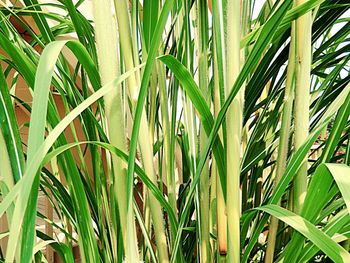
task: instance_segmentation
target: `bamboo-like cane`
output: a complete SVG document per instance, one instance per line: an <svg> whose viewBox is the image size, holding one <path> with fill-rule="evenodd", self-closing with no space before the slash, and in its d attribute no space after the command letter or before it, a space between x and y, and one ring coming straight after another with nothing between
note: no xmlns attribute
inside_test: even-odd
<svg viewBox="0 0 350 263"><path fill-rule="evenodd" d="M295 120L295 150L298 150L308 137L309 131L309 116L310 84L311 82L310 77L312 57L311 31L312 21L312 13L308 12L296 20L296 67L295 108L294 114ZM307 189L307 159L305 159L298 171L293 183L293 209L295 213L300 213L303 204ZM297 6L303 4L306 0L295 0L295 5Z"/></svg>
<svg viewBox="0 0 350 263"><path fill-rule="evenodd" d="M117 77L119 68L118 64L119 62L117 46L116 23L112 13L112 6L110 0L93 0L93 7L95 22L95 31L99 65L99 69L101 77L102 85L107 83ZM114 189L116 193L120 217L121 231L123 236L126 258L132 258L132 260L138 260L137 240L135 234L127 235L127 233L135 233L135 229L127 230L127 213L134 213L127 210L127 196L125 192L126 186L126 164L120 159L112 156L112 160L114 177ZM125 121L124 117L125 113L123 107L122 96L122 92L120 87L116 87L114 90L104 97L107 131L111 144L120 149L126 151ZM130 224L134 228L134 224Z"/></svg>
<svg viewBox="0 0 350 263"><path fill-rule="evenodd" d="M280 136L276 169L276 176L274 180L274 185L277 185L281 178L284 173L286 165L288 154L288 149L290 133L291 120L292 116L293 100L293 95L294 89L293 89L295 69L295 25L293 21L292 28L292 36L290 45L288 65L284 99L284 104L282 116L282 121L280 131ZM265 259L265 263L272 263L274 255L275 248L276 238L278 227L278 219L272 216L269 229L268 240Z"/></svg>
<svg viewBox="0 0 350 263"><path fill-rule="evenodd" d="M127 70L131 70L138 64L133 56L134 52L132 48L132 44L129 14L126 1L124 0L115 0L114 2L117 16L121 47L123 52L123 59ZM159 255L160 262L167 262L169 258L163 216L161 206L154 196L150 194L146 200L147 206L149 203L150 211L152 217L155 237ZM154 141L150 137L150 132L147 121L146 113L144 109L141 118L140 129L143 131L144 135L139 137L139 142L142 159L146 173L149 176L153 183L157 184L157 178L154 170L153 159L153 151L151 141ZM128 80L128 86L133 106L134 108L137 102L140 83L136 80L140 80L137 73Z"/></svg>
<svg viewBox="0 0 350 263"><path fill-rule="evenodd" d="M226 201L227 211L228 233L228 252L227 257L228 262L240 263L240 215L241 211L240 192L240 167L241 143L242 123L244 90L242 88L237 94L232 103L227 113L226 124L227 122L227 197ZM226 74L227 81L226 94L228 94L233 86L236 79L240 71L240 39L241 35L240 16L240 0L234 0L230 1L227 1L227 27L226 52L227 62L226 67L227 71Z"/></svg>
<svg viewBox="0 0 350 263"><path fill-rule="evenodd" d="M211 262L210 231L209 233L210 227L209 220L210 216L209 212L210 212L208 205L210 201L209 192L210 185L209 174L209 161L207 161L201 175L199 185L199 223L200 229L199 233L200 243L200 258L201 262ZM196 1L197 15L197 32L198 40L197 44L198 52L198 63L199 83L199 87L206 96L209 99L208 92L208 38L208 7L206 1ZM205 148L208 140L207 136L203 127L201 125L200 132L200 151ZM207 99L207 103L211 102Z"/></svg>

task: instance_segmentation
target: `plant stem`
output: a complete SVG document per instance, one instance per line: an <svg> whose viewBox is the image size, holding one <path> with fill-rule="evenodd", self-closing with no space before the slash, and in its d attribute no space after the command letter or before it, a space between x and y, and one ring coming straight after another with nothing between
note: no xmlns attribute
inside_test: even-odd
<svg viewBox="0 0 350 263"><path fill-rule="evenodd" d="M215 159L213 159L213 165L212 167L213 171L216 175L216 219L217 239L218 259L225 257L227 253L227 225L226 206L220 178L218 175ZM218 67L217 54L215 49L217 48L214 43L214 113L216 118L221 108L219 89L219 75L218 77L219 72ZM223 135L221 129L219 135L221 141L223 141Z"/></svg>
<svg viewBox="0 0 350 263"><path fill-rule="evenodd" d="M118 57L116 29L115 25L116 23L112 15L112 6L110 0L103 0L101 1L93 0L93 7L95 22L95 30L97 50L102 85L114 80L118 75L119 71L118 64L119 59ZM105 105L105 111L107 126L107 132L111 144L121 150L126 151L125 119L124 118L125 114L122 99L122 92L121 87L116 87L114 90L104 97ZM120 218L121 232L123 237L125 253L127 258L131 257L136 260L138 259L136 235L133 235L132 241L127 240L127 197L125 193L126 185L126 166L124 162L118 158L112 156L112 161L114 176L114 190L116 194ZM135 232L135 230L130 231Z"/></svg>
<svg viewBox="0 0 350 263"><path fill-rule="evenodd" d="M295 108L295 150L298 150L308 137L309 131L309 93L311 80L310 77L312 58L311 30L312 22L312 13L309 12L296 19L296 69ZM293 186L293 209L295 213L300 213L303 204L307 189L307 159L305 158L294 179ZM295 0L295 6L303 4L307 0Z"/></svg>
<svg viewBox="0 0 350 263"><path fill-rule="evenodd" d="M210 233L210 212L208 204L210 203L210 198L209 191L210 187L209 172L209 161L207 161L201 175L199 183L199 218L200 258L200 262L211 262ZM210 103L208 88L208 10L207 1L201 0L196 1L197 15L198 49L198 65L199 83L199 87L207 99L207 103ZM203 127L201 125L200 132L200 152L204 149L208 141L208 138Z"/></svg>
<svg viewBox="0 0 350 263"><path fill-rule="evenodd" d="M176 216L177 216L177 211L175 181L175 175L174 158L170 155L172 155L170 137L171 131L167 101L166 78L164 67L158 62L157 65L158 83L159 87L160 105L161 109L163 133L164 147L165 165L166 169L167 181L168 196L169 202Z"/></svg>
<svg viewBox="0 0 350 263"><path fill-rule="evenodd" d="M285 171L288 154L291 121L292 117L293 101L293 89L295 70L295 23L292 21L291 41L290 45L289 54L287 74L285 87L284 102L282 117L282 121L280 131L280 136L278 150L278 154L276 168L276 176L273 183L275 187L281 179ZM276 237L278 229L278 219L272 216L271 218L269 229L268 239L266 252L265 259L265 263L272 263L274 258L274 254L276 241Z"/></svg>
<svg viewBox="0 0 350 263"><path fill-rule="evenodd" d="M184 114L184 120L186 128L187 128L189 144L189 154L191 158L191 170L194 176L196 170L197 150L197 146L196 139L197 141L196 121L196 117L194 108L192 103L185 92L183 92ZM184 19L183 17L185 30L184 47L185 45L184 52L184 64L188 70L188 71L193 72L193 68L191 66L191 54L192 56L191 47L191 28L190 24L191 24L189 13L190 13L190 4L187 0L184 5Z"/></svg>
<svg viewBox="0 0 350 263"><path fill-rule="evenodd" d="M214 113L216 118L223 104L224 99L225 75L225 48L224 27L223 4L221 0L214 0L212 4L213 24L213 36L215 41L213 45L214 55ZM218 260L220 262L226 258L227 250L227 223L226 206L225 197L223 193L223 185L217 173L216 191L217 219L217 238ZM224 134L225 128L224 124L223 127L219 135L220 136L220 140L226 143Z"/></svg>
<svg viewBox="0 0 350 263"><path fill-rule="evenodd" d="M132 36L130 25L129 11L126 0L114 0L114 2L118 24L118 30L120 38L119 37L122 52L122 56L125 66L126 72L132 69L138 64L137 60L134 56L134 52L133 50L135 42ZM135 107L138 94L139 79L138 75L138 71L129 77L127 81L128 85L128 90L131 100L133 109ZM148 204L147 192L145 189L144 194L144 208L145 224L148 231L150 231L150 216ZM145 123L145 121L142 122Z"/></svg>
<svg viewBox="0 0 350 263"><path fill-rule="evenodd" d="M228 233L228 262L240 263L240 213L241 209L240 198L240 168L242 117L243 111L243 102L244 90L241 88L232 102L228 110L226 119L227 127L227 197L226 201L227 211ZM240 0L234 0L230 1L227 1L227 27L226 52L227 62L226 67L227 71L226 78L227 78L226 95L230 92L240 71L240 39L241 35L240 30Z"/></svg>
<svg viewBox="0 0 350 263"><path fill-rule="evenodd" d="M135 65L136 58L133 58L134 51L132 50L133 44L132 46L131 32L127 5L125 0L115 0L115 4L118 22L121 45L123 53L123 58L126 66L126 70L131 70ZM153 195L148 193L147 188L146 191L147 200L145 200L145 205L149 205L152 217L155 237L158 249L159 262L167 262L169 257L163 217L162 209L159 203ZM146 115L145 109L143 109L141 117L140 128L144 134L139 137L139 142L142 159L146 174L147 174L153 183L157 185L157 178L154 170L153 157L152 141ZM135 109L138 98L139 89L140 83L137 82L138 79L137 75L130 77L128 83L130 96L131 96L132 107ZM134 260L132 257L130 260Z"/></svg>

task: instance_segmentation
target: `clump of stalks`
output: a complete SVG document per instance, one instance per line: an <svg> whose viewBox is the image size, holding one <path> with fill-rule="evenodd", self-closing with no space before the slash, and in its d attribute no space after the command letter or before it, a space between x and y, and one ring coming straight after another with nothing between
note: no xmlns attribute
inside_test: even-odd
<svg viewBox="0 0 350 263"><path fill-rule="evenodd" d="M0 260L9 263L52 262L58 257L64 262L75 262L78 253L83 262L267 262L350 262L348 231L349 227L350 183L348 179L350 154L350 90L348 42L350 26L348 19L349 5L340 0L283 0L278 1L202 0L187 1L171 0L93 0L91 9L88 1L50 1L25 0L0 2L0 61L3 70L0 74L0 226Z"/></svg>

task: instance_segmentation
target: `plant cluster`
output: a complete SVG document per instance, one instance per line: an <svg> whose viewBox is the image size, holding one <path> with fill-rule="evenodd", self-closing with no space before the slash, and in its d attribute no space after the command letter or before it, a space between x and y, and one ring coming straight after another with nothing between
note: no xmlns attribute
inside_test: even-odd
<svg viewBox="0 0 350 263"><path fill-rule="evenodd" d="M53 252L64 262L75 262L74 247L78 250L82 262L273 262L350 262L350 121L350 37L349 2L341 0L142 0L52 0L0 1L0 58L2 69L0 73L0 216L8 225L8 229L2 229L0 257L5 262L53 262ZM92 4L92 19L88 19L84 6ZM46 208L45 212L38 210L43 195ZM25 90L30 99L21 97L19 90ZM22 124L19 120L25 113L28 117ZM45 221L45 231L37 225Z"/></svg>

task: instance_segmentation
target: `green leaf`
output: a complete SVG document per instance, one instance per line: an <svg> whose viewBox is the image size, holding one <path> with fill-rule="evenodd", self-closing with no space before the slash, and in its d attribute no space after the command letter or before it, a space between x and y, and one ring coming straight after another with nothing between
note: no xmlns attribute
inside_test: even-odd
<svg viewBox="0 0 350 263"><path fill-rule="evenodd" d="M21 146L21 140L18 125L15 116L14 108L12 104L7 84L3 72L1 72L0 75L0 128L2 133L1 135L3 138L3 143L2 148L7 151L9 162L11 169L7 172L3 168L2 175L5 181L8 181L8 187L12 187L14 183L18 181L22 177L23 173L24 165L24 159L23 150ZM5 152L3 156L5 157Z"/></svg>
<svg viewBox="0 0 350 263"><path fill-rule="evenodd" d="M19 225L22 225L24 217L24 213L27 207L27 200L29 200L30 191L36 177L42 159L63 131L80 113L112 89L114 84L120 83L132 74L133 71L125 74L113 82L100 89L72 111L55 127L43 143L40 144L40 138L33 138L32 143L33 147L37 148L26 168L25 173L22 180L13 188L0 205L0 214L3 214L14 199L14 197L18 195L14 213L15 220L11 227L6 260L11 261L13 260L20 233ZM86 221L85 229L79 233L87 235L87 239L80 241L89 246L92 248L84 250L89 258L98 258L96 241L93 232L91 222ZM47 60L46 55L50 56L56 62L59 53L63 47L68 41L59 41L51 43L42 55L43 67L45 68ZM81 209L81 214L88 218L90 217L86 206L88 201L84 199L85 195L82 195L80 201L82 206ZM43 86L39 86L37 93L41 92L45 93L50 87L50 81L44 80L42 81ZM41 122L39 125L38 132L42 129L46 122L44 118L40 118ZM42 74L41 78L51 78L51 75ZM36 102L42 104L47 104L47 99ZM47 106L37 106L38 111ZM36 210L36 205L31 208L34 214ZM43 136L43 134L36 134L36 136ZM51 63L52 68L56 63ZM26 251L33 250L29 247ZM84 243L87 241L91 243ZM56 56L56 60L53 56Z"/></svg>
<svg viewBox="0 0 350 263"><path fill-rule="evenodd" d="M289 225L310 240L324 252L328 256L335 262L350 262L350 254L342 247L335 242L328 236L320 230L315 227L312 223L300 216L276 205L267 205L262 207L256 208L257 209L265 212L270 214Z"/></svg>

